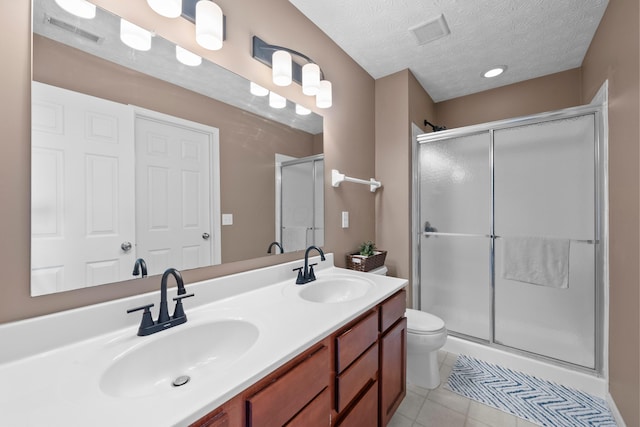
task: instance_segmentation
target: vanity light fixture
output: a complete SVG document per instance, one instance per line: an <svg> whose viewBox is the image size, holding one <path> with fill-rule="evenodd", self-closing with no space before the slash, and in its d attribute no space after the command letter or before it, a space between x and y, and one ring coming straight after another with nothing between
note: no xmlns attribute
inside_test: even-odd
<svg viewBox="0 0 640 427"><path fill-rule="evenodd" d="M269 94L269 103L270 107L278 109L281 109L286 107L287 100L283 97L272 91Z"/></svg>
<svg viewBox="0 0 640 427"><path fill-rule="evenodd" d="M179 17L182 13L182 0L147 0L148 5L157 13L162 16L169 18L174 18Z"/></svg>
<svg viewBox="0 0 640 427"><path fill-rule="evenodd" d="M318 94L320 90L320 85L321 77L320 68L317 64L313 63L309 63L302 66L302 90L305 95L314 96Z"/></svg>
<svg viewBox="0 0 640 427"><path fill-rule="evenodd" d="M190 66L198 66L202 63L202 59L200 56L193 53L185 49L180 46L176 45L176 57L178 61L185 65Z"/></svg>
<svg viewBox="0 0 640 427"><path fill-rule="evenodd" d="M284 50L275 50L272 55L272 75L273 83L279 86L289 86L292 82L292 58L290 53Z"/></svg>
<svg viewBox="0 0 640 427"><path fill-rule="evenodd" d="M222 49L224 37L224 17L221 9L215 2L208 0L199 0L196 4L195 20L196 34L196 40L201 47L210 50L217 50Z"/></svg>
<svg viewBox="0 0 640 427"><path fill-rule="evenodd" d="M121 41L131 48L142 51L147 51L151 48L152 34L148 31L126 20L121 18L120 33Z"/></svg>
<svg viewBox="0 0 640 427"><path fill-rule="evenodd" d="M296 114L301 115L309 115L311 112L311 110L299 104L296 104L295 110Z"/></svg>
<svg viewBox="0 0 640 427"><path fill-rule="evenodd" d="M269 90L253 82L250 82L250 93L255 96L266 96L269 94Z"/></svg>
<svg viewBox="0 0 640 427"><path fill-rule="evenodd" d="M318 108L330 108L332 105L332 85L330 81L326 80L322 80L320 83L320 90L316 96L316 104Z"/></svg>
<svg viewBox="0 0 640 427"><path fill-rule="evenodd" d="M96 6L93 4L85 0L55 0L56 4L66 11L76 16L87 19L91 19L95 18L96 14Z"/></svg>
<svg viewBox="0 0 640 427"><path fill-rule="evenodd" d="M287 86L293 81L301 85L304 95L316 96L316 104L318 108L328 108L332 106L332 86L331 82L325 79L323 73L318 64L309 57L295 50L280 46L268 44L256 36L254 36L252 54L253 58L272 68L273 83L280 86ZM292 55L306 62L303 66L291 59Z"/></svg>
<svg viewBox="0 0 640 427"><path fill-rule="evenodd" d="M498 76L505 72L507 68L506 66L499 66L491 69L487 71L482 74L484 78L490 78Z"/></svg>

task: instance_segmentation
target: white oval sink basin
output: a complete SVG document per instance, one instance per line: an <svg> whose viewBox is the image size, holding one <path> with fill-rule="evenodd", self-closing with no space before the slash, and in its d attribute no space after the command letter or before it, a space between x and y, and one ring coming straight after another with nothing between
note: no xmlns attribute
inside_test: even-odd
<svg viewBox="0 0 640 427"><path fill-rule="evenodd" d="M188 376L193 380L206 374L213 375L231 364L250 349L258 338L260 332L254 324L242 320L222 320L189 327L189 323L175 327L175 330L163 331L148 337L139 337L142 345L136 345L117 357L103 374L100 380L100 386L103 392L115 397L135 397L146 396L175 389L174 382L179 377ZM188 382L180 387L190 386ZM153 339L144 343L149 338Z"/></svg>
<svg viewBox="0 0 640 427"><path fill-rule="evenodd" d="M303 285L299 285L301 288L298 294L300 298L311 302L324 303L338 303L350 301L365 296L372 286L372 283L364 279L353 277L338 276L338 277L320 278L313 282Z"/></svg>

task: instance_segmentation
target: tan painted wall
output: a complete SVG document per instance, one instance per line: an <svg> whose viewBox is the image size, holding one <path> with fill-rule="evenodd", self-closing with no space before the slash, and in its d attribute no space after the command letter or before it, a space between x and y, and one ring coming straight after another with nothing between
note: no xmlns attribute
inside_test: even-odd
<svg viewBox="0 0 640 427"><path fill-rule="evenodd" d="M316 109L312 98L302 95L300 87L295 85L277 91L288 98L304 105L324 116L324 145L326 170L334 168L354 176L374 176L374 80L286 0L246 0L242 2L227 0L217 0L227 17L227 39L222 50L215 52L205 51L194 43L193 25L184 20L170 20L151 13L145 0L100 0L95 2L146 28L155 29L158 34L268 88L277 90L270 80L270 69L251 58L251 38L255 33L268 42L287 46L305 53L317 61L334 87L333 107L326 110ZM2 143L0 161L0 186L2 198L0 205L0 254L3 276L0 286L0 323L20 319L155 290L159 287L157 277L33 298L29 296L30 218L30 92L31 66L30 1L0 2L1 51L3 58L0 87L1 91ZM326 250L335 252L338 265L345 266L344 255L374 235L374 196L362 186L346 184L335 190L330 186L330 174L325 174L325 204ZM184 272L186 283L300 258L301 252L233 263ZM345 230L340 229L340 211L350 211L351 227Z"/></svg>
<svg viewBox="0 0 640 427"><path fill-rule="evenodd" d="M296 130L165 82L125 68L40 36L35 35L33 42L33 80L121 103L134 105L218 128L220 140L220 198L221 212L233 214L234 223L230 226L222 226L222 263L240 261L265 256L267 246L276 239L274 226L265 228L264 224L275 224L275 153L298 157L311 156L319 148L321 153L322 137Z"/></svg>
<svg viewBox="0 0 640 427"><path fill-rule="evenodd" d="M381 181L383 186L376 194L376 226L375 243L378 248L387 250L386 265L391 276L409 278L409 235L410 201L408 190L409 186L410 145L409 143L410 135L408 123L409 111L408 79L409 71L405 70L377 80L374 88L376 94L375 123L376 138L375 153L376 179Z"/></svg>
<svg viewBox="0 0 640 427"><path fill-rule="evenodd" d="M581 104L580 68L566 71L486 91L437 103L436 108L437 121L432 123L445 126L449 129L476 124L556 110Z"/></svg>
<svg viewBox="0 0 640 427"><path fill-rule="evenodd" d="M388 251L386 262L390 275L411 280L412 272L412 238L411 233L412 195L412 156L411 123L413 122L424 130L423 121L435 116L434 103L409 70L404 70L376 81L376 178L382 181L383 186L376 198L376 233L375 240L378 247ZM411 288L409 285L408 301L412 301Z"/></svg>
<svg viewBox="0 0 640 427"><path fill-rule="evenodd" d="M582 82L583 102L589 102L607 78L609 82L609 131L610 287L609 346L609 384L610 392L627 425L640 426L640 274L639 270L640 248L640 132L639 83L640 41L640 9L638 1L612 1L609 5L585 58L582 68Z"/></svg>

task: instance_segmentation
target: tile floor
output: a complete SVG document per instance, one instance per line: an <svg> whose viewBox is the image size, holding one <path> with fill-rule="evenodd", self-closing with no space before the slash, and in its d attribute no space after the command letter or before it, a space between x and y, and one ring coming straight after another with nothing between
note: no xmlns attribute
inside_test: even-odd
<svg viewBox="0 0 640 427"><path fill-rule="evenodd" d="M536 427L537 425L509 414L466 398L443 388L455 362L457 355L441 351L437 354L440 365L441 384L437 389L431 390L424 389L408 383L407 388L407 395L387 427Z"/></svg>

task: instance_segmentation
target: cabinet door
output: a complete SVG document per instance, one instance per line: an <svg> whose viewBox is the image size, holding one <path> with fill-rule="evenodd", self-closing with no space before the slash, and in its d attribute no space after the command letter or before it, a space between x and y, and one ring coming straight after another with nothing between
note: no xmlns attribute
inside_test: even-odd
<svg viewBox="0 0 640 427"><path fill-rule="evenodd" d="M402 318L398 323L389 330L382 338L380 344L380 376L379 380L380 394L380 426L386 426L406 394L406 352L407 318Z"/></svg>

